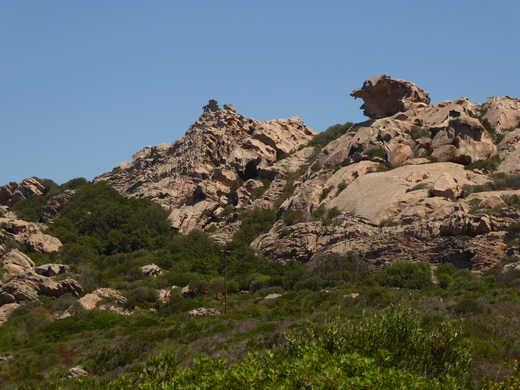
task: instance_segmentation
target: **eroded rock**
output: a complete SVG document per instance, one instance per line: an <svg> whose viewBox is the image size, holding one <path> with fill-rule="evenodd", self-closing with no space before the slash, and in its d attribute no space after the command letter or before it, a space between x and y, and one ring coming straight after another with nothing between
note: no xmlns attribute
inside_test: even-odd
<svg viewBox="0 0 520 390"><path fill-rule="evenodd" d="M352 91L351 96L363 99L365 103L360 108L364 110L364 115L372 119L382 118L391 116L399 112L407 111L417 104L423 105L427 105L431 102L428 93L418 87L414 84L410 82L402 80L394 79L386 75L381 75L366 80L361 88Z"/></svg>
<svg viewBox="0 0 520 390"><path fill-rule="evenodd" d="M0 204L5 205L10 207L19 201L24 200L33 195L39 196L44 194L46 190L43 184L40 183L37 179L33 178L28 178L19 183L12 182L0 188Z"/></svg>

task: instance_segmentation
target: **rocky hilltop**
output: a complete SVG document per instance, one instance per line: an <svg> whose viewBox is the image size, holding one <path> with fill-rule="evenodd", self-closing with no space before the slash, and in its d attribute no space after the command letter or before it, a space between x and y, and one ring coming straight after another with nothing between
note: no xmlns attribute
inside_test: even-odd
<svg viewBox="0 0 520 390"><path fill-rule="evenodd" d="M241 215L253 208L276 208L279 219L270 232L257 238L252 244L257 252L275 261L285 261L293 258L312 263L327 253L355 251L379 266L400 260L425 261L434 264L450 261L475 270L487 269L516 250L503 244L503 230L520 217L517 210L508 206L508 200L520 193L510 188L473 194L471 188L493 188L492 169L510 176L519 172L520 100L508 97L488 99L484 104L473 103L466 98L431 104L428 93L410 82L383 75L365 81L362 87L353 91L351 96L365 100L362 108L369 121L352 126L342 135L323 147L304 147L315 134L297 118L260 122L237 114L233 106L227 105L221 110L215 101L211 101L198 121L191 126L185 137L174 143L145 148L134 156L130 163L124 163L95 180L105 180L124 195L150 198L170 210L172 225L184 233L196 228L210 231L220 241L228 241L238 226Z"/></svg>
<svg viewBox="0 0 520 390"><path fill-rule="evenodd" d="M506 230L520 218L517 206L520 186L513 183L520 169L520 100L508 97L490 98L483 104L474 103L465 98L432 104L427 92L410 82L382 75L367 80L350 95L364 100L362 108L369 120L360 124L337 125L320 135L307 127L298 117L261 122L238 114L234 106L227 103L222 110L216 100L211 100L198 120L190 126L184 137L173 143L143 148L131 160L96 178L96 182L105 181L125 196L151 199L169 211L172 226L183 234L195 229L205 230L220 242L228 242L239 228L242 218L254 209L275 209L278 220L269 232L258 237L252 244L257 253L279 262L295 259L315 265L325 254L354 252L374 264L381 267L399 260L421 261L433 264L449 262L480 272L520 252L520 248L503 243ZM0 202L6 210L15 203L32 195L41 195L45 188L35 179L28 179L20 184L10 183L0 189ZM50 197L48 206L43 208L40 222L49 224L74 191ZM41 233L36 227L30 227L34 244L27 235L18 239L45 251ZM4 219L3 223L13 231L14 220Z"/></svg>
<svg viewBox="0 0 520 390"><path fill-rule="evenodd" d="M377 362L380 356L401 361L400 349L415 362L438 361L438 340L456 363L441 362L438 368L459 367L466 376L470 346L478 360L471 369L477 379L490 373L496 378L507 370L506 363L519 358L518 316L520 272L520 100L511 97L491 98L481 105L464 98L432 104L427 92L410 82L383 75L367 80L350 95L362 99L367 122L337 124L318 134L296 117L262 122L237 114L235 107L211 100L183 138L173 143L143 148L128 161L90 182L80 177L59 185L47 179L30 178L0 188L0 385L42 386L58 379L63 386L67 377L86 376L92 388L104 388L104 378L134 373L173 378L163 373L172 361L187 364L196 356L234 356L238 361L257 344L260 352L282 340L306 340L314 334L320 341L324 315L348 325L344 335L353 334L351 324L376 331L360 339L379 340L368 360ZM412 321L418 330L431 325L425 344L414 344L418 331L396 332L413 335L414 340L380 346L381 330L394 342L395 329L409 329ZM468 339L450 321L447 316L466 316ZM281 337L287 329L301 329L301 337ZM330 334L337 338L339 326L332 325ZM126 382L132 388L142 379ZM428 351L432 355L416 355L416 351ZM355 353L364 358L364 346ZM154 357L145 366L142 357ZM431 372L450 378L436 368ZM374 316L358 318L366 311Z"/></svg>
<svg viewBox="0 0 520 390"><path fill-rule="evenodd" d="M204 112L198 120L192 124L184 137L172 144L164 144L153 147L147 147L135 154L130 162L121 163L113 171L98 177L96 181L105 180L124 195L149 198L172 211L171 218L173 226L184 233L196 228L206 229L213 224L223 225L218 217L228 208L243 205L254 192L259 192L264 185L259 179L273 180L281 173L286 173L290 168L276 163L280 158L295 152L309 141L316 133L308 127L297 117L286 119L262 122L236 114L234 105L225 105L224 109L220 109L217 102L213 100L204 108ZM269 203L258 207L272 207ZM304 152L299 154L303 158L308 155Z"/></svg>

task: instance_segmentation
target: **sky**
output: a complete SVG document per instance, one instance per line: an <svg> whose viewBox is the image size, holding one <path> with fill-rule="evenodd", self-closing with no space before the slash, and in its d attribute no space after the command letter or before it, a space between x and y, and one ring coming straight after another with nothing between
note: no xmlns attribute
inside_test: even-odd
<svg viewBox="0 0 520 390"><path fill-rule="evenodd" d="M333 124L364 121L359 101L348 95L366 79L381 74L414 82L429 93L433 103L465 96L477 103L484 103L489 96L520 97L520 2L516 0L401 1L375 0L354 1L346 0L270 0L254 1L160 0L18 1L0 0L0 185L30 177L49 178L60 184L77 177L93 178L132 158L133 154L148 145L173 142L184 135L190 124L197 120L209 99L217 99L220 104L233 103L240 114L260 120L298 116L313 130L322 131Z"/></svg>

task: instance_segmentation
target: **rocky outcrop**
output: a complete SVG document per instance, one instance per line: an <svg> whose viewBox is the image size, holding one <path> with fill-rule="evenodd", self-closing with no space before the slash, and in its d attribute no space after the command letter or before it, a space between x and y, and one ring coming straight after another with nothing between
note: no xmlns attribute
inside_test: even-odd
<svg viewBox="0 0 520 390"><path fill-rule="evenodd" d="M107 302L105 309L110 310L112 306L116 306L120 308L127 300L119 291L109 288L98 288L91 293L87 294L78 301L84 309L88 310L92 310L97 307L104 298L112 302Z"/></svg>
<svg viewBox="0 0 520 390"><path fill-rule="evenodd" d="M28 198L33 195L43 195L46 191L45 186L41 183L35 178L29 178L24 180L20 183L11 182L4 186L0 187L0 205L5 205L10 207L19 201L24 200Z"/></svg>
<svg viewBox="0 0 520 390"><path fill-rule="evenodd" d="M31 270L35 265L33 261L27 256L21 252L16 249L12 249L10 252L3 256L0 255L0 260L3 265L4 274L2 279L7 280L11 277L25 272Z"/></svg>
<svg viewBox="0 0 520 390"><path fill-rule="evenodd" d="M410 82L402 80L394 79L386 75L381 75L366 80L361 88L352 91L351 96L364 99L364 103L361 107L364 111L364 115L372 119L377 119L391 116L399 112L407 111L416 105L427 105L431 102L428 93L418 87L414 84Z"/></svg>
<svg viewBox="0 0 520 390"><path fill-rule="evenodd" d="M42 208L39 221L49 226L59 214L59 210L63 205L67 203L75 192L75 190L66 189L64 192L51 196L48 200L47 204Z"/></svg>
<svg viewBox="0 0 520 390"><path fill-rule="evenodd" d="M447 126L444 123L430 129L435 135L432 140L432 156L441 161L451 161L463 164L468 164L475 161L487 159L496 153L496 147L491 138L478 119L461 116L448 121Z"/></svg>
<svg viewBox="0 0 520 390"><path fill-rule="evenodd" d="M191 318L195 318L205 316L217 316L221 314L218 310L210 308L197 308L199 309L194 309L188 312L188 317Z"/></svg>
<svg viewBox="0 0 520 390"><path fill-rule="evenodd" d="M510 97L506 96L501 98L497 97L488 98L487 102L482 105L481 113L483 113L482 118L488 121L495 130L502 133L505 130L510 130L520 128L520 99Z"/></svg>
<svg viewBox="0 0 520 390"><path fill-rule="evenodd" d="M40 275L51 277L67 272L68 268L68 266L63 264L45 264L39 266L35 268L35 272Z"/></svg>
<svg viewBox="0 0 520 390"><path fill-rule="evenodd" d="M311 139L316 133L304 125L299 118L284 119L261 122L238 114L228 106L223 110L218 109L218 104L210 103L205 109L203 115L189 129L184 137L172 144L164 144L154 147L148 147L135 154L131 162L121 164L111 172L100 176L96 180L105 180L120 192L128 196L145 197L153 200L172 211L171 217L172 225L183 233L196 228L202 228L218 222L218 217L226 206L236 207L237 203L236 192L244 181L263 177L267 180L272 180L282 172L272 168L277 159L295 151Z"/></svg>
<svg viewBox="0 0 520 390"><path fill-rule="evenodd" d="M140 267L141 271L148 277L152 277L161 275L163 272L160 267L155 264L150 264Z"/></svg>
<svg viewBox="0 0 520 390"><path fill-rule="evenodd" d="M0 288L0 305L4 305L10 303L20 303L28 301L36 300L39 294L58 297L66 293L70 293L75 296L79 296L82 292L82 288L77 281L70 279L66 279L58 282L46 277L37 274L32 271L29 271L16 275L12 278Z"/></svg>
<svg viewBox="0 0 520 390"><path fill-rule="evenodd" d="M40 226L38 224L24 221L7 218L0 218L0 233L4 233L4 240L11 240L16 242L21 245L25 245L29 250L44 253L57 252L62 245L58 238L42 233Z"/></svg>
<svg viewBox="0 0 520 390"><path fill-rule="evenodd" d="M81 367L80 366L76 366L71 368L68 370L68 378L74 378L82 376L88 376L88 372Z"/></svg>

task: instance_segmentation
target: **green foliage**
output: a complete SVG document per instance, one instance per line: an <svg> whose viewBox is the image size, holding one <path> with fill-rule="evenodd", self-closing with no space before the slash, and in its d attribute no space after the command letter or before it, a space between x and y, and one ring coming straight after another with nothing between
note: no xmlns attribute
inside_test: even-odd
<svg viewBox="0 0 520 390"><path fill-rule="evenodd" d="M497 173L490 175L492 181L487 183L483 185L464 185L463 187L464 193L466 196L472 193L487 191L495 191L509 189L520 189L520 175L508 175L502 172Z"/></svg>
<svg viewBox="0 0 520 390"><path fill-rule="evenodd" d="M376 147L376 148L369 149L363 152L363 154L364 154L370 158L378 158L385 159L386 161L387 155L384 149L380 147Z"/></svg>
<svg viewBox="0 0 520 390"><path fill-rule="evenodd" d="M99 254L107 254L131 252L144 248L156 248L161 236L168 235L170 228L168 217L168 212L156 204L148 200L123 197L105 183L90 183L80 186L61 211L60 216L49 229L49 233L55 235L64 243L71 243L78 240L82 235L104 243Z"/></svg>
<svg viewBox="0 0 520 390"><path fill-rule="evenodd" d="M413 289L420 289L428 287L432 285L432 279L431 270L429 264L423 263L414 263L406 261L401 261L387 267L382 273L378 275L378 280L381 285L395 287Z"/></svg>
<svg viewBox="0 0 520 390"><path fill-rule="evenodd" d="M475 161L465 166L464 169L469 170L477 169L491 172L496 171L501 162L500 156L499 155L495 155L487 159Z"/></svg>
<svg viewBox="0 0 520 390"><path fill-rule="evenodd" d="M239 230L234 235L233 239L244 244L248 245L258 236L269 231L269 230L276 221L276 211L269 209L254 209L247 215L243 219Z"/></svg>
<svg viewBox="0 0 520 390"><path fill-rule="evenodd" d="M340 137L348 132L357 130L357 128L354 128L353 123L348 122L342 125L338 124L331 126L324 131L316 135L313 139L309 141L308 146L311 146L320 149L324 147L329 143L334 140Z"/></svg>
<svg viewBox="0 0 520 390"><path fill-rule="evenodd" d="M426 127L422 127L415 125L413 125L410 131L410 135L413 140L417 140L421 138L431 138L431 134L430 129Z"/></svg>
<svg viewBox="0 0 520 390"><path fill-rule="evenodd" d="M302 211L297 209L289 209L284 212L282 217L285 224L289 226L292 225L305 221Z"/></svg>
<svg viewBox="0 0 520 390"><path fill-rule="evenodd" d="M453 311L458 314L467 314L471 313L475 314L479 314L483 313L484 309L484 305L476 299L469 298L465 298L453 306Z"/></svg>

